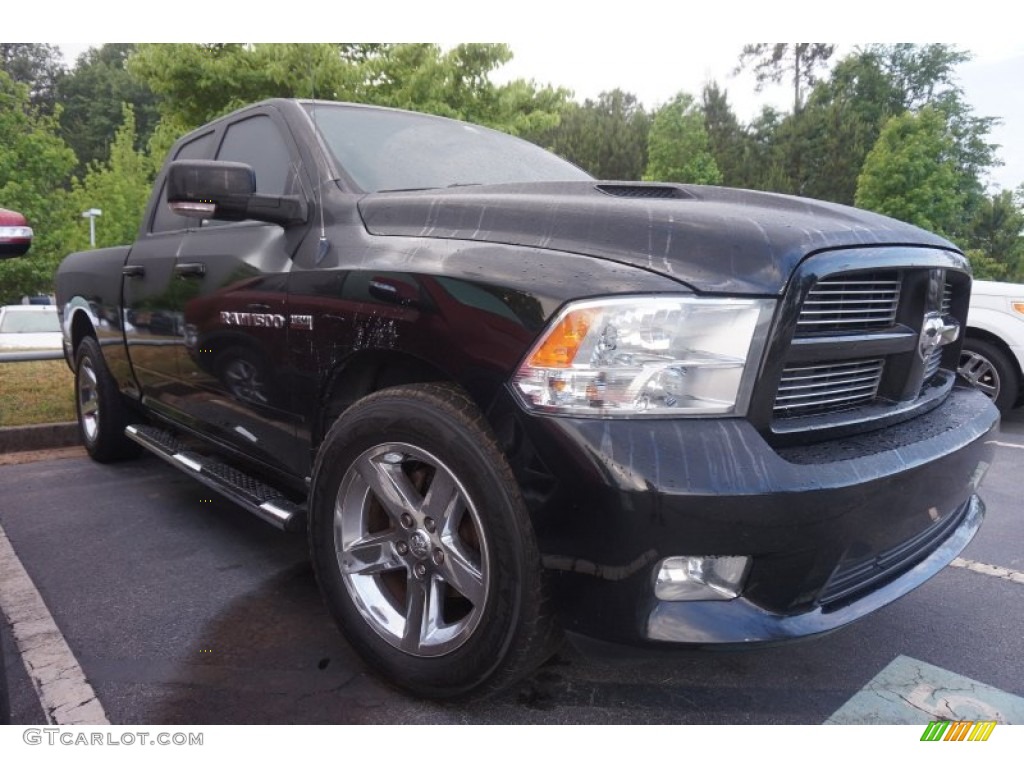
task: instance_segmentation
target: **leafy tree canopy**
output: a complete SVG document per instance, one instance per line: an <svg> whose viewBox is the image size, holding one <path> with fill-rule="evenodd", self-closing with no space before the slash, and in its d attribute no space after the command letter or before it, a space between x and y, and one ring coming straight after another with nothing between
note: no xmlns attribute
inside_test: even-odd
<svg viewBox="0 0 1024 768"><path fill-rule="evenodd" d="M56 266L66 253L64 231L71 220L64 185L75 164L75 156L60 137L56 118L44 114L32 105L29 86L14 81L4 72L0 71L0 201L5 207L20 211L26 216L36 235L28 256L0 262L0 303L18 302L23 295L49 291Z"/></svg>
<svg viewBox="0 0 1024 768"><path fill-rule="evenodd" d="M702 110L709 141L709 147L722 173L722 183L732 186L749 186L746 179L751 149L750 142L729 104L727 92L720 89L717 83L711 82L704 87L702 94Z"/></svg>
<svg viewBox="0 0 1024 768"><path fill-rule="evenodd" d="M709 140L702 113L691 95L680 92L674 99L663 106L655 113L648 139L648 164L644 179L650 181L667 181L698 184L717 184L721 182L721 173L710 150Z"/></svg>
<svg viewBox="0 0 1024 768"><path fill-rule="evenodd" d="M0 43L0 70L5 71L13 81L28 86L31 105L45 114L53 114L57 99L57 87L65 72L60 49L54 45L31 43Z"/></svg>
<svg viewBox="0 0 1024 768"><path fill-rule="evenodd" d="M815 71L825 66L835 51L835 45L826 43L755 43L745 45L741 53L737 73L747 67L752 67L756 78L758 92L769 82L780 83L785 78L789 78L792 83L794 92L794 112L799 112L802 105L802 95L804 90L813 86L817 81Z"/></svg>
<svg viewBox="0 0 1024 768"><path fill-rule="evenodd" d="M271 97L308 97L376 104L411 109L473 121L513 133L536 131L557 123L559 110L569 96L568 92L520 80L499 86L490 81L490 73L511 58L511 50L503 44L461 44L447 51L434 44L211 44L140 45L129 61L128 69L160 97L161 115L177 124L194 127L245 104Z"/></svg>
<svg viewBox="0 0 1024 768"><path fill-rule="evenodd" d="M890 119L883 128L877 142L868 155L858 181L855 203L860 206L951 237L957 226L962 199L958 181L958 170L954 157L955 146L943 115L933 107L925 107L916 113L908 112Z"/></svg>
<svg viewBox="0 0 1024 768"><path fill-rule="evenodd" d="M523 136L544 146L601 179L640 180L647 163L647 142L651 119L635 95L617 89L601 93L597 100L587 99L582 105L571 101L563 108L558 125L537 135L529 134Z"/></svg>
<svg viewBox="0 0 1024 768"><path fill-rule="evenodd" d="M137 135L135 115L132 106L124 104L121 124L115 134L108 162L91 164L82 181L75 179L70 196L76 210L86 210L93 207L100 208L104 213L96 222L96 247L104 247L132 243L136 238L141 218L151 192L153 180L160 167L159 161L154 162L151 155L136 149ZM89 248L88 228L81 225L69 246L69 251Z"/></svg>
<svg viewBox="0 0 1024 768"><path fill-rule="evenodd" d="M1024 281L1024 225L1024 211L1011 190L1005 190L993 195L985 197L979 206L971 223L969 240L970 256L976 277L984 279L1008 279Z"/></svg>
<svg viewBox="0 0 1024 768"><path fill-rule="evenodd" d="M62 135L79 159L79 171L83 172L92 162L107 160L115 134L122 122L124 104L132 104L139 136L139 150L143 147L154 129L159 118L155 94L125 68L126 61L136 48L134 44L106 44L99 48L91 48L79 56L74 68L60 81L57 90L63 109L60 116Z"/></svg>

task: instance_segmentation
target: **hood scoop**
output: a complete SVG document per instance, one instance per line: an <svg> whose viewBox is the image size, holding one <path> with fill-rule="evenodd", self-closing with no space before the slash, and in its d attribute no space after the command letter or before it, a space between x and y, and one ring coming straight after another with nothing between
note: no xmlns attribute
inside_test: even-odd
<svg viewBox="0 0 1024 768"><path fill-rule="evenodd" d="M604 194L620 198L653 199L696 199L696 196L687 192L680 187L656 184L597 184L596 189Z"/></svg>

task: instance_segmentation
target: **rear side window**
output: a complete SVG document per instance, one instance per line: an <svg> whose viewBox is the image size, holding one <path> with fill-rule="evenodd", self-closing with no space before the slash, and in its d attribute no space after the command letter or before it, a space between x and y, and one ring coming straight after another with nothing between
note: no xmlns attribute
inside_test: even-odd
<svg viewBox="0 0 1024 768"><path fill-rule="evenodd" d="M272 195L285 195L294 194L298 191L296 174L287 145L279 130L271 118L265 115L258 115L232 124L227 129L217 157L221 161L242 162L252 167L255 173L257 192Z"/></svg>
<svg viewBox="0 0 1024 768"><path fill-rule="evenodd" d="M176 214L169 209L166 199L166 182L160 190L160 201L154 216L152 230L155 233L180 230L197 226L198 220ZM187 160L196 159L208 159L212 157L214 132L210 131L182 146L174 158Z"/></svg>

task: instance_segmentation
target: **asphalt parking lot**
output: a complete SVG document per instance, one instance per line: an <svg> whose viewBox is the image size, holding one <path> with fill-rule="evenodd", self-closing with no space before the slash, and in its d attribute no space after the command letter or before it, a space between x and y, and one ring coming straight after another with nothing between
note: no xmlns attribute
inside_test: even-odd
<svg viewBox="0 0 1024 768"><path fill-rule="evenodd" d="M905 598L832 635L796 644L735 652L679 651L657 653L569 644L530 680L486 702L463 705L421 702L385 687L365 668L334 627L319 599L302 537L280 533L153 458L112 466L95 465L79 451L0 467L0 525L112 724L332 723L656 723L703 724L925 723L939 717L1024 723L1024 547L1024 476L1024 412L1022 408L1006 419L996 445L996 459L981 488L988 510L985 525L957 563ZM48 718L21 659L7 622L0 621L15 724L45 724Z"/></svg>

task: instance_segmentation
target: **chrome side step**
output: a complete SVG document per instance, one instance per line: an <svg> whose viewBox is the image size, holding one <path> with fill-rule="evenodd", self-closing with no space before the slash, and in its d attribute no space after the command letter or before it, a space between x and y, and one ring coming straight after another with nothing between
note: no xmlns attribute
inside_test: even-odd
<svg viewBox="0 0 1024 768"><path fill-rule="evenodd" d="M224 463L188 450L171 432L146 425L128 425L125 430L126 436L169 463L279 529L291 532L299 532L305 529L306 517L305 507L288 499L276 489Z"/></svg>

